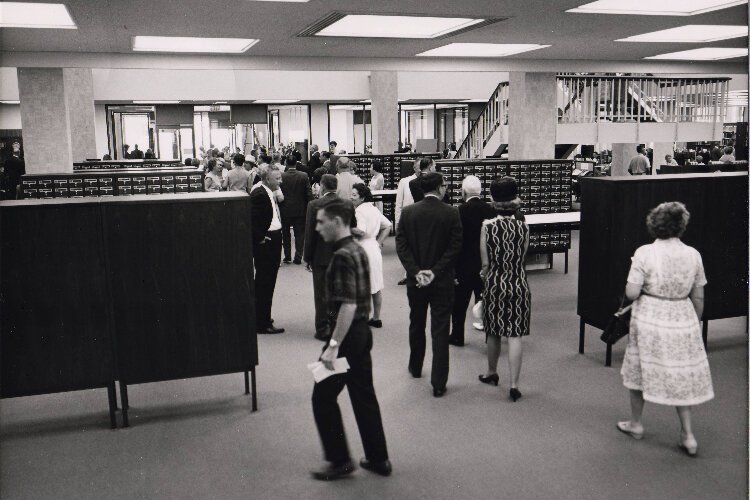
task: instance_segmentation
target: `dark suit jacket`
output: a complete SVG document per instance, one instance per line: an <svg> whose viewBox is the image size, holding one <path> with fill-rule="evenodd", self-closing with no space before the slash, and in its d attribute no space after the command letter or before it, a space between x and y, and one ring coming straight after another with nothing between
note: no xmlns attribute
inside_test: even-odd
<svg viewBox="0 0 750 500"><path fill-rule="evenodd" d="M494 208L489 204L478 198L472 198L458 207L463 230L463 238L461 251L456 261L456 277L460 280L470 278L478 277L481 266L480 248L479 248L482 223L484 220L494 218L497 214Z"/></svg>
<svg viewBox="0 0 750 500"><path fill-rule="evenodd" d="M424 192L421 184L421 180L420 176L418 176L409 182L409 188L415 203L423 200L425 196L424 197Z"/></svg>
<svg viewBox="0 0 750 500"><path fill-rule="evenodd" d="M446 204L434 196L428 196L421 201L406 207L402 210L396 238L396 245L399 258L407 272L407 278L412 285L416 282L415 275L421 270L430 270L434 272L436 280L453 280L454 275L455 259L461 250L462 240L462 230L460 217L457 209Z"/></svg>
<svg viewBox="0 0 750 500"><path fill-rule="evenodd" d="M304 217L306 212L306 208L309 201L313 199L309 179L307 175L293 167L288 167L282 174L281 190L284 195L284 200L280 205L280 212L282 217Z"/></svg>
<svg viewBox="0 0 750 500"><path fill-rule="evenodd" d="M330 262L333 252L333 246L325 242L316 229L316 219L317 211L326 204L334 200L340 199L335 192L330 192L320 198L308 202L305 229L305 236L303 256L303 260L307 263L318 266L327 266ZM357 227L356 217L353 216L349 227ZM354 207L350 200L344 200L351 205L352 213L354 213Z"/></svg>
<svg viewBox="0 0 750 500"><path fill-rule="evenodd" d="M257 246L263 241L272 221L273 215L273 206L270 197L262 185L250 192L253 245Z"/></svg>

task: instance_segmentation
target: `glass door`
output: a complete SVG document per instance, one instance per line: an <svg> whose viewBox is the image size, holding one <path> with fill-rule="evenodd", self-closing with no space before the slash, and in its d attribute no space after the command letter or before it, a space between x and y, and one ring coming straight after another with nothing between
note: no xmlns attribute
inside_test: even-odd
<svg viewBox="0 0 750 500"><path fill-rule="evenodd" d="M153 107L133 106L108 106L108 112L109 125L108 130L110 151L114 160L129 159L136 146L141 153L145 153L147 149L155 150L155 115Z"/></svg>

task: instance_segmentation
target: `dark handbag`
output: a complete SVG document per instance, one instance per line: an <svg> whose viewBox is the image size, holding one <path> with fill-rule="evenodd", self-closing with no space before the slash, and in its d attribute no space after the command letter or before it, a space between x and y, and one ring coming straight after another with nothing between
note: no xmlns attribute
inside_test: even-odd
<svg viewBox="0 0 750 500"><path fill-rule="evenodd" d="M625 306L625 299L622 300L620 308L615 312L605 328L600 338L604 342L610 345L614 344L629 333L632 303Z"/></svg>

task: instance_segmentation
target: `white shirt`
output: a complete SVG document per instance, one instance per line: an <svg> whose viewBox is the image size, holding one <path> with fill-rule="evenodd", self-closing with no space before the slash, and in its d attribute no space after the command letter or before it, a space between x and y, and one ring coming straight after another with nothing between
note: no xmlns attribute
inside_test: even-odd
<svg viewBox="0 0 750 500"><path fill-rule="evenodd" d="M264 184L261 182L254 186L252 190L254 190L261 186L265 189L271 201L272 207L272 220L270 225L267 231L272 231L281 230L282 226L281 225L279 208L274 195L272 191Z"/></svg>
<svg viewBox="0 0 750 500"><path fill-rule="evenodd" d="M410 181L418 177L414 174L400 180L397 189L395 208L395 222L397 227L398 225L403 207L413 204L414 200L409 185Z"/></svg>

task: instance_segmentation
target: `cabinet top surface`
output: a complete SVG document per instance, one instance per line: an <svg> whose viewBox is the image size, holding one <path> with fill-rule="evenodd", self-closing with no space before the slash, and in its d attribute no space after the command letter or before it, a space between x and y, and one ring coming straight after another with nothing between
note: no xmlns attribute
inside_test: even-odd
<svg viewBox="0 0 750 500"><path fill-rule="evenodd" d="M139 195L108 197L68 198L12 200L0 202L0 208L6 208L30 206L88 205L137 204L159 204L164 203L187 202L234 201L249 199L247 192L237 191L231 192L200 192L180 194Z"/></svg>

